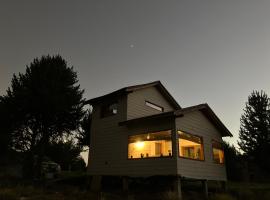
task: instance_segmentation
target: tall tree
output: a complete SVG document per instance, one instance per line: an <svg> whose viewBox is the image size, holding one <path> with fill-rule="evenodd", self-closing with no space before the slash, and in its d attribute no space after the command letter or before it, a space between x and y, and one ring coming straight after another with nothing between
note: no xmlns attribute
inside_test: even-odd
<svg viewBox="0 0 270 200"><path fill-rule="evenodd" d="M92 114L90 110L87 110L85 115L80 123L80 128L78 132L77 138L78 140L78 144L85 147L85 146L89 147L90 143L90 134L91 128Z"/></svg>
<svg viewBox="0 0 270 200"><path fill-rule="evenodd" d="M0 114L1 112L0 119L1 123L0 130L0 157L2 158L6 157L5 158L9 155L7 155L11 148L10 146L11 144L11 136L9 133L10 126L8 125L10 121L9 119L8 121L8 111L3 98L1 96L0 99ZM3 160L4 159L0 159L0 164Z"/></svg>
<svg viewBox="0 0 270 200"><path fill-rule="evenodd" d="M81 90L78 81L77 74L72 67L68 67L66 62L61 56L57 55L58 56L44 56L39 59L37 58L28 66L26 66L26 71L24 74L14 75L11 82L11 87L7 89L7 94L3 96L3 100L9 109L8 118L11 122L9 126L9 131L13 140L13 148L19 151L27 152L32 155L37 155L40 161L44 155L44 151L49 142L57 138L61 138L64 134L68 135L79 128L79 123L84 115L83 107L84 101L83 96L84 90Z"/></svg>
<svg viewBox="0 0 270 200"><path fill-rule="evenodd" d="M228 180L237 181L241 180L241 170L242 168L240 160L240 154L234 146L224 141L223 144L225 156L225 160L226 166L227 176Z"/></svg>
<svg viewBox="0 0 270 200"><path fill-rule="evenodd" d="M238 143L241 150L247 155L256 158L269 146L270 142L270 101L266 93L262 91L253 91L249 97L244 110L244 114L241 117L240 122L241 122L239 135L239 139ZM270 155L264 155L268 157Z"/></svg>

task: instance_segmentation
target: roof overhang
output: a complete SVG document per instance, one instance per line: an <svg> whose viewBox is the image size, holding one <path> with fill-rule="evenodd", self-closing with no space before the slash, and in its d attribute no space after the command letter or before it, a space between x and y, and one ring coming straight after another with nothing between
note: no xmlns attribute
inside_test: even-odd
<svg viewBox="0 0 270 200"><path fill-rule="evenodd" d="M91 105L99 103L107 99L116 98L123 95L142 89L150 87L156 87L174 108L175 110L180 109L181 109L180 105L177 102L173 97L163 85L160 81L156 81L151 83L136 85L127 87L120 89L108 94L98 97L91 99L86 101L85 104L91 104Z"/></svg>
<svg viewBox="0 0 270 200"><path fill-rule="evenodd" d="M208 105L209 104L202 104L194 106L188 107L174 111L167 112L148 116L137 118L132 119L120 122L119 125L122 126L126 125L127 126L138 123L145 122L150 122L156 120L171 119L179 117L184 117L186 113L187 114L192 112L199 111L203 113L209 120L220 132L223 138L224 137L228 136L232 137L233 136L231 133L216 115L213 111Z"/></svg>
<svg viewBox="0 0 270 200"><path fill-rule="evenodd" d="M119 123L120 126L128 125L127 126L140 123L143 122L150 122L156 120L161 120L161 119L163 120L169 118L173 118L175 117L174 112L175 111L170 111L172 112L166 112L158 114L148 116L137 118L132 119L120 122Z"/></svg>
<svg viewBox="0 0 270 200"><path fill-rule="evenodd" d="M185 108L175 111L175 113L176 117L180 116L184 116L187 112L188 113L196 111L201 111L212 123L221 133L222 135L222 137L230 136L231 137L233 136L229 130L227 128L217 116L214 112L210 107L208 104L200 104L198 105Z"/></svg>

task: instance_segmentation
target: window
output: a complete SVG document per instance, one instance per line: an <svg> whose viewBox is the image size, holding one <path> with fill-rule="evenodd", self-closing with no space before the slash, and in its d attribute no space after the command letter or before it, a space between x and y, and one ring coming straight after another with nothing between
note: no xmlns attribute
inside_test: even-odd
<svg viewBox="0 0 270 200"><path fill-rule="evenodd" d="M163 112L164 110L164 108L155 104L152 103L148 101L145 101L145 105L159 111Z"/></svg>
<svg viewBox="0 0 270 200"><path fill-rule="evenodd" d="M128 137L128 157L129 159L140 158L161 157L171 157L172 155L172 150L171 131L169 130L167 131L163 131L145 134L136 135Z"/></svg>
<svg viewBox="0 0 270 200"><path fill-rule="evenodd" d="M101 108L101 115L102 119L104 117L113 116L111 115L116 115L118 111L118 104L114 102L114 103L103 105Z"/></svg>
<svg viewBox="0 0 270 200"><path fill-rule="evenodd" d="M213 159L215 163L222 164L224 163L224 151L221 143L220 143L216 141L212 140L213 155Z"/></svg>
<svg viewBox="0 0 270 200"><path fill-rule="evenodd" d="M201 137L186 133L187 132L178 131L179 139L179 155L180 157L192 159L197 160L204 160L203 144L202 139Z"/></svg>

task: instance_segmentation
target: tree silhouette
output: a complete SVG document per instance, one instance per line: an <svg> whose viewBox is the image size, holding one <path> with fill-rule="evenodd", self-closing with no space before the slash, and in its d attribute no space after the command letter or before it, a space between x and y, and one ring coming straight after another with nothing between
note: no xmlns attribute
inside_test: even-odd
<svg viewBox="0 0 270 200"><path fill-rule="evenodd" d="M78 140L78 144L82 146L85 146L89 147L90 143L90 133L92 117L92 114L90 110L87 110L85 115L80 123L80 127L77 138Z"/></svg>
<svg viewBox="0 0 270 200"><path fill-rule="evenodd" d="M80 154L83 148L78 145L72 140L63 141L59 140L61 141L53 141L47 146L45 154L53 161L59 164L60 164L62 170L73 170L73 165L79 162L80 163L81 158ZM81 169L82 171L85 166L85 162L84 165Z"/></svg>
<svg viewBox="0 0 270 200"><path fill-rule="evenodd" d="M65 135L69 135L78 129L80 121L84 115L83 106L84 102L83 95L84 91L80 89L80 85L78 83L77 74L72 67L68 67L66 61L58 55L56 56L44 56L39 59L37 57L28 67L27 65L25 74L13 75L11 83L11 87L7 89L7 94L1 98L3 102L9 111L8 113L1 113L1 115L6 115L10 122L7 129L12 138L13 148L18 151L27 152L31 157L33 162L34 155L38 157L38 163L40 164L44 155L44 151L50 142Z"/></svg>
<svg viewBox="0 0 270 200"><path fill-rule="evenodd" d="M10 124L10 120L8 118L8 112L9 112L7 108L3 98L1 96L0 98L0 119L1 123L0 130L0 157L2 158L6 158L11 149L11 135L9 134L11 126L7 124ZM0 159L0 163L3 162L4 162L3 159Z"/></svg>
<svg viewBox="0 0 270 200"><path fill-rule="evenodd" d="M238 143L241 150L248 156L258 160L260 162L265 162L269 155L269 151L266 155L264 152L269 147L270 141L270 101L266 93L262 91L253 91L249 97L244 110L244 114L241 117L240 122L241 122L239 135L239 139Z"/></svg>
<svg viewBox="0 0 270 200"><path fill-rule="evenodd" d="M240 161L240 154L234 146L224 141L223 144L225 156L225 160L226 166L227 176L228 180L237 181L241 180L241 171L242 167Z"/></svg>

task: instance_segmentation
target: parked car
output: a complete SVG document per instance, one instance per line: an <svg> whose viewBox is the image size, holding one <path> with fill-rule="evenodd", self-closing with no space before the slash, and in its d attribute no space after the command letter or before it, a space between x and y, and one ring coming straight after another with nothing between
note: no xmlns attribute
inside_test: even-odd
<svg viewBox="0 0 270 200"><path fill-rule="evenodd" d="M46 161L42 162L41 170L42 172L42 177L46 179L51 179L59 177L61 170L61 169L60 165L52 161Z"/></svg>

